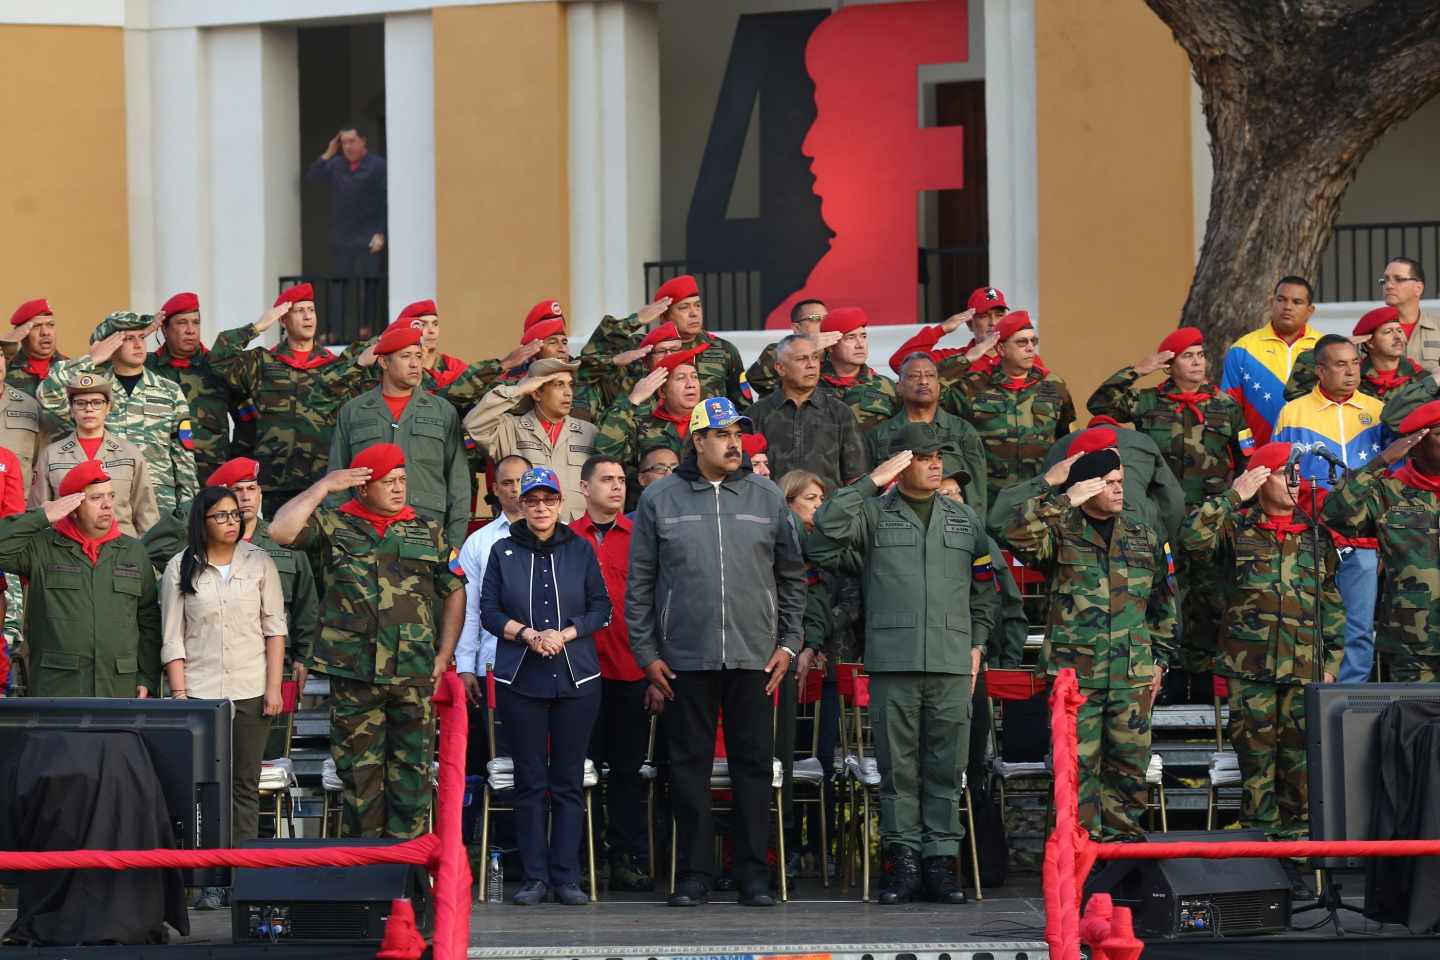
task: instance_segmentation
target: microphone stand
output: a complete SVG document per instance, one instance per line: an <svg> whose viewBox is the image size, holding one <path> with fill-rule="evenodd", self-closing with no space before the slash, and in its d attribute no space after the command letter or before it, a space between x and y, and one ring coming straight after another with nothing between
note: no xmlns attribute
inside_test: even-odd
<svg viewBox="0 0 1440 960"><path fill-rule="evenodd" d="M1312 526L1311 549L1315 579L1313 591L1312 657L1312 682L1319 685L1323 680L1324 655L1321 608L1323 600L1323 571L1320 545L1322 537L1327 537L1330 532L1320 519L1318 508L1312 516L1303 505L1297 501L1296 506ZM1292 906L1291 921L1297 915L1316 910L1325 911L1337 937L1345 937L1345 932L1338 913L1343 910L1364 916L1364 911L1343 902L1341 885L1333 882L1328 868L1316 867L1317 898L1315 902L1297 909ZM1344 466L1324 457L1328 470L1328 487L1332 492L1344 472ZM1292 460L1288 466L1287 480L1298 479L1299 460ZM1306 716L1307 725L1312 719ZM1325 924L1324 919L1317 926Z"/></svg>

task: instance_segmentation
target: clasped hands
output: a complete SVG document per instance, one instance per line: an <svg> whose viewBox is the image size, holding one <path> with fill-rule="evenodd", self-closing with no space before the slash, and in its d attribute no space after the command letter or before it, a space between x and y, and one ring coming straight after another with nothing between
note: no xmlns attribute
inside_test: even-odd
<svg viewBox="0 0 1440 960"><path fill-rule="evenodd" d="M527 627L528 635L524 639L528 647L535 652L548 658L555 656L561 652L566 642L560 630L548 629L542 631Z"/></svg>

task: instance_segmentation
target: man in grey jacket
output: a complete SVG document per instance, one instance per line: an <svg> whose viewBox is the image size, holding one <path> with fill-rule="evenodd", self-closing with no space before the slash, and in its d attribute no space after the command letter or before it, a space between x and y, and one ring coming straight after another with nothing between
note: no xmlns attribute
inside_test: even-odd
<svg viewBox="0 0 1440 960"><path fill-rule="evenodd" d="M727 397L708 397L695 406L688 429L692 452L674 473L646 487L634 518L625 611L632 651L650 681L668 701L664 727L671 763L672 792L681 866L671 906L696 906L706 901L714 869L710 781L718 719L722 710L734 800L734 870L741 904L772 907L766 858L771 761L774 754L772 697L802 646L806 583L801 547L782 492L768 480L754 475L744 464L740 437L754 428Z"/></svg>

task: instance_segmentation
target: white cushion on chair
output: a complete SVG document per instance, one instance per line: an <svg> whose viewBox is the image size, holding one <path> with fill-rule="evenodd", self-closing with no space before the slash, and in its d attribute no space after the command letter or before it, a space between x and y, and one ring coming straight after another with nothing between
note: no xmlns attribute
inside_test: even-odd
<svg viewBox="0 0 1440 960"><path fill-rule="evenodd" d="M731 780L728 762L727 758L714 758L712 766L711 789L731 789ZM772 758L771 764L772 768L771 788L783 787L784 777L783 767L779 759Z"/></svg>
<svg viewBox="0 0 1440 960"><path fill-rule="evenodd" d="M876 759L872 757L861 758L855 755L851 754L845 757L845 767L847 776L866 787L878 787L881 781L881 777Z"/></svg>
<svg viewBox="0 0 1440 960"><path fill-rule="evenodd" d="M996 757L992 764L993 771L1005 780L1024 777L1048 777L1052 774L1049 758L1040 762L1008 762Z"/></svg>
<svg viewBox="0 0 1440 960"><path fill-rule="evenodd" d="M338 792L343 791L343 783L339 778L335 762L333 757L326 756L322 764L322 786L325 791Z"/></svg>
<svg viewBox="0 0 1440 960"><path fill-rule="evenodd" d="M1161 785L1163 776L1163 758L1157 753L1151 755L1147 768L1145 780L1148 785Z"/></svg>
<svg viewBox="0 0 1440 960"><path fill-rule="evenodd" d="M514 773L513 758L507 756L490 759L486 766L489 786L493 792L514 788ZM593 761L588 758L584 762L584 769L582 777L582 787L589 788L596 786L599 781L599 773Z"/></svg>
<svg viewBox="0 0 1440 960"><path fill-rule="evenodd" d="M281 791L297 785L292 762L288 757L262 761L258 785L260 791L265 792Z"/></svg>
<svg viewBox="0 0 1440 960"><path fill-rule="evenodd" d="M825 774L822 762L817 758L810 757L795 761L792 770L792 779L797 782L812 784L818 784L824 781Z"/></svg>
<svg viewBox="0 0 1440 960"><path fill-rule="evenodd" d="M1208 771L1211 787L1234 786L1243 783L1237 755L1229 751L1223 751L1212 754Z"/></svg>
<svg viewBox="0 0 1440 960"><path fill-rule="evenodd" d="M653 780L657 778L659 772L657 767L653 763L646 762L641 765L639 773L641 778L645 780Z"/></svg>

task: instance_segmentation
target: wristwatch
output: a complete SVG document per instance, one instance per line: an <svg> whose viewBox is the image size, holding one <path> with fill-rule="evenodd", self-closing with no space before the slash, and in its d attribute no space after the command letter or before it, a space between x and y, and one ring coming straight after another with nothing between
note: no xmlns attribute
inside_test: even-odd
<svg viewBox="0 0 1440 960"><path fill-rule="evenodd" d="M779 644L779 649L783 649L789 656L792 662L797 659L798 655L796 651L784 644Z"/></svg>

